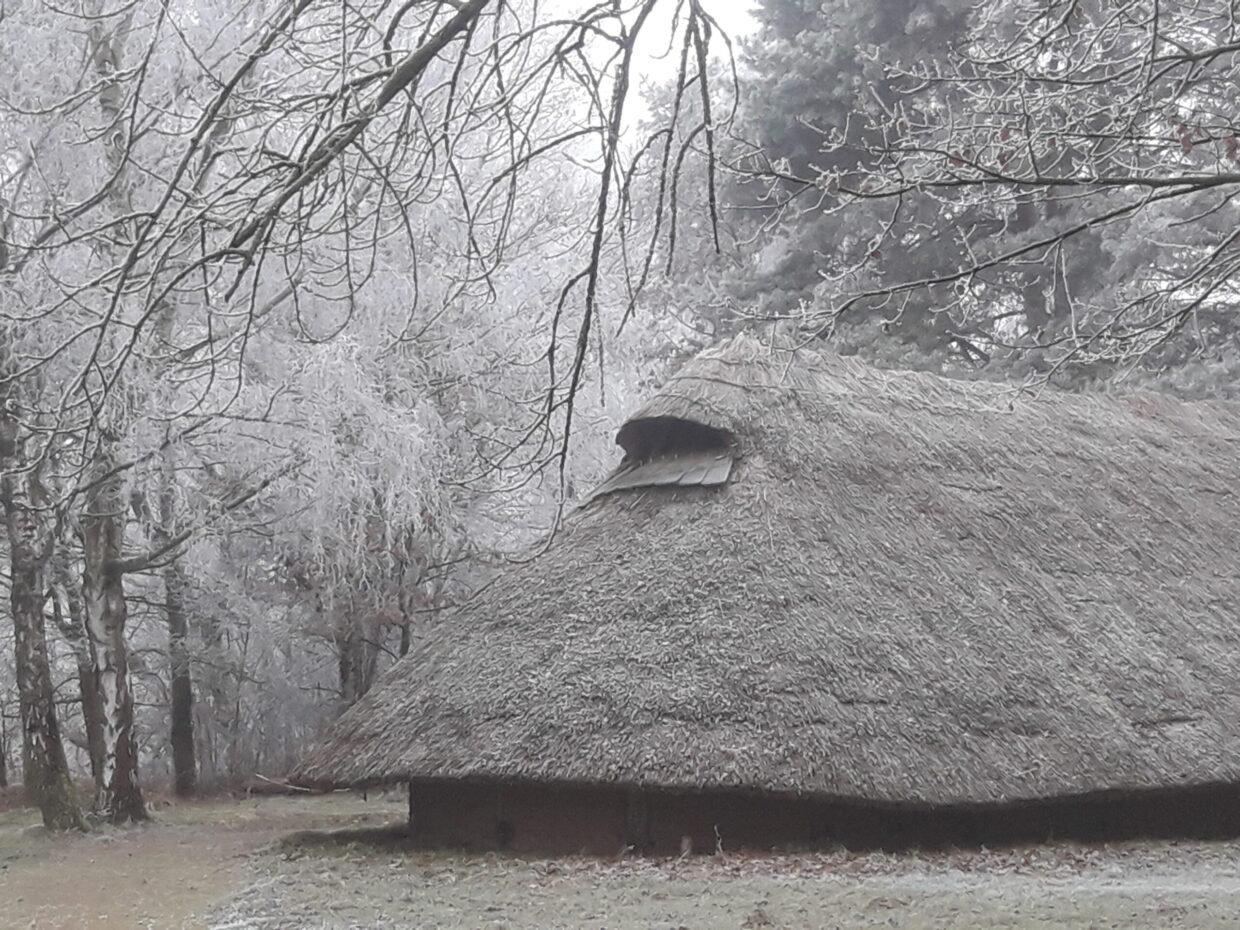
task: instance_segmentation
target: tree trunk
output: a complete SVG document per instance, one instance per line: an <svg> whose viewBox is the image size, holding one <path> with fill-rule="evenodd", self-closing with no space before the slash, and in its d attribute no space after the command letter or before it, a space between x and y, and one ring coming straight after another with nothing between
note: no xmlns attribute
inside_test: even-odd
<svg viewBox="0 0 1240 930"><path fill-rule="evenodd" d="M200 677L201 689L195 738L202 755L198 760L199 774L206 772L210 779L220 779L227 771L226 747L232 744L231 734L228 729L231 703L229 686L231 659L224 639L221 618L208 611L199 611L186 618L201 648ZM234 556L226 537L221 544L222 557L226 562Z"/></svg>
<svg viewBox="0 0 1240 930"><path fill-rule="evenodd" d="M358 623L351 618L346 618L339 623L335 639L338 653L338 665L341 700L340 708L341 712L356 703L369 689L374 680L378 665L379 651L377 644L367 637Z"/></svg>
<svg viewBox="0 0 1240 930"><path fill-rule="evenodd" d="M23 741L23 780L29 801L40 809L44 825L50 829L81 829L83 825L66 759L55 713L54 694L46 643L43 613L43 589L41 572L14 558L11 569L11 605L15 631L16 663Z"/></svg>
<svg viewBox="0 0 1240 930"><path fill-rule="evenodd" d="M175 794L181 798L195 795L197 788L197 776L194 725L194 703L188 643L188 625L185 609L185 597L186 583L183 571L178 562L172 562L164 568L166 614L169 636L169 652L171 703L170 725Z"/></svg>
<svg viewBox="0 0 1240 930"><path fill-rule="evenodd" d="M23 737L22 754L23 781L28 800L40 809L44 825L50 829L82 829L83 823L68 768L56 714L44 618L44 573L52 548L52 539L39 509L32 505L31 497L37 494L38 483L32 474L22 474L18 417L13 413L14 402L7 389L0 398L0 469L6 472L0 480L10 551L10 603L14 628L15 664L19 699L19 718Z"/></svg>
<svg viewBox="0 0 1240 930"><path fill-rule="evenodd" d="M74 650L80 690L83 718L92 776L97 796L103 788L104 758L104 712L98 680L88 646L84 636L80 650Z"/></svg>
<svg viewBox="0 0 1240 930"><path fill-rule="evenodd" d="M189 646L189 629L186 607L187 580L184 568L176 556L163 567L165 595L165 618L168 630L168 649L170 692L170 736L174 776L174 792L179 797L191 797L197 792L197 770L194 725L194 703ZM178 468L178 449L173 437L168 435L162 451L157 535L161 543L167 544L176 534L176 484ZM156 320L156 334L163 344L172 345L173 304L167 303Z"/></svg>
<svg viewBox="0 0 1240 930"><path fill-rule="evenodd" d="M103 738L103 708L96 674L87 638L78 580L74 578L72 568L64 553L57 553L53 558L53 614L60 634L73 651L78 676L84 726L93 781L97 795L102 790L104 745Z"/></svg>
<svg viewBox="0 0 1240 930"><path fill-rule="evenodd" d="M87 633L103 708L103 788L96 800L96 810L111 823L146 820L147 816L137 777L138 763L125 631L127 616L123 577L117 566L121 554L124 506L118 477L105 477L92 490L81 522L85 563L83 583ZM97 463L100 475L111 471L111 462L107 458Z"/></svg>

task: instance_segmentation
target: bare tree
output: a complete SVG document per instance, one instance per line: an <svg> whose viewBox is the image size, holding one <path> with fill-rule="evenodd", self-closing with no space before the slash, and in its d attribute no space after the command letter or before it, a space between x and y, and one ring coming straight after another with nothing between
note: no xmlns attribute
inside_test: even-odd
<svg viewBox="0 0 1240 930"><path fill-rule="evenodd" d="M30 386L31 420L43 424L34 449L56 451L57 472L38 514L81 551L83 621L103 717L100 812L114 821L146 815L138 785L127 576L157 569L162 575L171 687L173 758L178 791L194 785L191 583L178 559L221 527L294 517L292 495L264 513L264 499L312 476L305 437L327 437L341 449L352 442L348 419L309 422L318 407L289 408L286 395L306 359L342 360L371 380L378 410L411 383L444 397L460 375L397 380L375 373L348 338L359 326L375 337L364 349L411 368L441 316L496 303L512 312L518 259L556 254L556 294L546 314L526 307L528 338L506 340L507 352L542 380L536 391L524 377L511 422L483 437L479 419L463 418L473 474L465 478L438 469L446 452L425 453L427 489L406 508L382 467L336 473L336 482L359 479L335 500L346 552L362 551L346 573L387 598L393 586L368 582L378 567L396 577L424 556L405 545L445 483L565 465L586 368L602 351L600 319L605 303L628 304L605 280L624 233L627 164L621 132L638 42L658 8L667 10L679 32L681 91L701 99L693 127L660 133L636 155L678 172L671 141L691 136L712 152L716 118L710 110L707 61L714 25L700 0L648 0L570 4L562 16L537 4L491 0L324 8L304 0L287 5L136 2L113 9L92 1L78 8L19 3L23 17L0 20L3 41L23 41L85 66L35 78L17 70L0 118L22 146L6 152L0 170L20 162L30 170L0 177L0 193L12 207L0 233L0 265L13 285L2 310L21 339L6 383ZM569 178L557 195L578 221L572 229L551 229L566 213L531 201L527 185L558 173ZM403 266L404 315L374 313L372 282ZM304 538L313 561L326 550L317 529ZM484 342L477 330L443 357Z"/></svg>

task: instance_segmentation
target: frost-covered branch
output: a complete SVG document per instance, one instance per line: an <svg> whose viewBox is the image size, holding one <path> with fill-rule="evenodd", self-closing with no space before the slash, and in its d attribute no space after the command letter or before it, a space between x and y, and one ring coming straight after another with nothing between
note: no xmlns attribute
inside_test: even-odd
<svg viewBox="0 0 1240 930"><path fill-rule="evenodd" d="M1232 5L1222 0L1124 0L1116 3L1015 1L977 6L962 39L947 57L886 65L887 84L869 94L848 127L820 127L824 142L814 178L787 172L775 179L785 193L797 187L821 197L821 210L856 216L855 238L845 245L856 260L824 271L823 298L808 310L807 326L826 334L862 310L896 321L914 304L927 307L986 347L1044 351L1049 364L1134 361L1162 351L1178 336L1199 349L1238 331L1226 310L1240 296L1236 223L1240 178L1240 120L1231 102L1240 96L1240 29ZM895 206L895 221L880 225L875 209L886 202Z"/></svg>

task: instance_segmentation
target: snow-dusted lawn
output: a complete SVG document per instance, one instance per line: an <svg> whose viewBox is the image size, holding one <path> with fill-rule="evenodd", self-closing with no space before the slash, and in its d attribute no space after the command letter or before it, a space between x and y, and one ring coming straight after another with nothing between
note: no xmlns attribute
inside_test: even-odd
<svg viewBox="0 0 1240 930"><path fill-rule="evenodd" d="M1070 845L1012 850L890 855L837 852L810 855L694 857L682 860L531 859L494 855L463 855L402 849L399 844L306 836L290 838L255 859L256 877L217 917L217 928L485 928L606 928L610 930L782 927L1021 928L1240 927L1240 843L1148 843L1097 847Z"/></svg>

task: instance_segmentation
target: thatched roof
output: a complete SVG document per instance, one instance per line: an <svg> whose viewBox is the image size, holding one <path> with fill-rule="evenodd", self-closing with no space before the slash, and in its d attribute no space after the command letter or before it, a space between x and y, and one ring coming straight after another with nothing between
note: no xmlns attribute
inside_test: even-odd
<svg viewBox="0 0 1240 930"><path fill-rule="evenodd" d="M735 787L897 803L983 803L1240 780L1240 405L1183 403L1161 396L1018 395L1000 386L874 369L853 359L776 350L740 337L691 361L626 427L627 469L675 452L675 421L689 421L689 452L728 455L728 483L712 487L647 487L602 494L578 512L547 553L488 587L394 668L301 763L300 776L342 783L370 783L420 777L526 779L688 788Z"/></svg>

